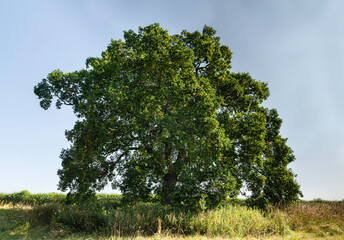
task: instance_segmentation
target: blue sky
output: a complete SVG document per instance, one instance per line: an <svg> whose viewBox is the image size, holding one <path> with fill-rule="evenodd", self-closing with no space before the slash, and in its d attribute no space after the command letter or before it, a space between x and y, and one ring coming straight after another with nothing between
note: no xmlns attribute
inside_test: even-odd
<svg viewBox="0 0 344 240"><path fill-rule="evenodd" d="M124 31L157 22L172 34L180 33L184 28L189 31L202 30L204 25L209 25L217 30L217 35L221 37L221 43L229 46L233 53L232 64L234 72L249 72L255 79L268 82L271 94L265 105L277 109L283 121L282 136L288 138L288 143L294 151L297 160L289 166L298 174L297 179L304 194L304 199L321 198L331 200L344 199L344 112L343 104L344 88L344 0L286 0L282 1L268 0L187 0L166 1L162 0L128 1L82 0L69 1L65 0L54 0L10 1L0 0L0 85L0 192L9 193L26 189L33 193L44 192L56 192L58 180L56 173L60 166L59 154L62 148L67 148L69 144L65 138L64 131L73 127L75 119L71 109L65 108L58 110L51 108L47 112L39 107L39 101L33 93L33 87L50 72L58 68L65 72L78 70L85 67L86 57L98 56L105 50L111 39L121 39Z"/></svg>

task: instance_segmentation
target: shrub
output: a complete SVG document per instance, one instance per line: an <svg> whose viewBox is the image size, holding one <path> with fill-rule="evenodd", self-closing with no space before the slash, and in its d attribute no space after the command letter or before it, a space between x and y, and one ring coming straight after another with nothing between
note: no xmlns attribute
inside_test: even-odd
<svg viewBox="0 0 344 240"><path fill-rule="evenodd" d="M15 205L18 204L33 205L37 205L56 202L54 203L64 203L66 200L66 196L65 194L55 193L35 194L31 194L29 191L25 190L17 193L5 194L0 194L0 201L2 201L5 203L11 203Z"/></svg>
<svg viewBox="0 0 344 240"><path fill-rule="evenodd" d="M37 205L31 209L30 209L28 213L30 221L33 225L37 226L42 225L46 226L50 225L54 215L56 214L61 207L58 203L57 203L51 202L53 203L49 203L41 205Z"/></svg>
<svg viewBox="0 0 344 240"><path fill-rule="evenodd" d="M98 231L104 228L106 224L106 215L103 210L99 205L95 204L90 204L81 206L73 205L67 205L64 209L58 210L54 216L53 215L52 223L56 225L62 225L66 227L70 230L76 232L89 232Z"/></svg>
<svg viewBox="0 0 344 240"><path fill-rule="evenodd" d="M9 203L10 202L14 204L14 205L19 203L26 204L30 204L30 200L31 194L26 190L16 193L8 194L7 198L4 200Z"/></svg>

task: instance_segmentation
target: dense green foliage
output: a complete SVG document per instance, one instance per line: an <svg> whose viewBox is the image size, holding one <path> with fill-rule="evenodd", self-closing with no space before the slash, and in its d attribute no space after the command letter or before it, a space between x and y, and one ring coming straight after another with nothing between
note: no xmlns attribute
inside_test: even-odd
<svg viewBox="0 0 344 240"><path fill-rule="evenodd" d="M9 194L0 194L0 202L7 203L17 204L34 205L56 202L65 202L66 200L66 195L64 194L55 193L41 194L32 194L26 190L23 191Z"/></svg>
<svg viewBox="0 0 344 240"><path fill-rule="evenodd" d="M185 31L177 35L169 35L158 23L140 29L137 33L131 30L124 33L124 40L112 40L106 51L98 58L91 57L86 60L87 69L68 73L57 70L52 72L33 89L39 98L41 107L47 110L55 97L57 109L66 104L72 106L75 114L79 119L72 130L66 131L66 137L72 144L70 148L61 151L62 167L58 172L60 179L59 188L83 199L102 189L109 182L116 188L120 188L125 200L148 200L153 194L165 204L198 205L202 208L219 205L229 197L237 196L241 191L251 196L252 204L264 206L268 202L273 204L282 202L286 203L296 200L301 193L294 174L286 166L295 159L293 153L279 133L281 122L276 110L265 108L260 104L270 96L267 84L253 79L248 73L231 73L231 50L226 46L221 44L214 29L205 25L202 33L197 31L192 33Z"/></svg>
<svg viewBox="0 0 344 240"><path fill-rule="evenodd" d="M18 204L33 205L40 205L48 203L66 203L67 201L66 194L60 193L45 193L33 194L25 190L24 191L8 194L0 193L0 203L10 204L10 203L14 205ZM111 204L118 204L121 202L122 196L118 194L96 194L95 199L97 202Z"/></svg>

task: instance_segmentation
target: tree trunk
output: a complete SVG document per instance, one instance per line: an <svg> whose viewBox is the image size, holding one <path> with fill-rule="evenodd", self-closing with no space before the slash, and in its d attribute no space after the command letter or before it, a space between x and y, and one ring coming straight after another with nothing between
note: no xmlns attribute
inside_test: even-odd
<svg viewBox="0 0 344 240"><path fill-rule="evenodd" d="M175 173L167 173L166 175L165 173L164 180L163 192L164 194L164 204L167 205L171 205L172 203L172 194L177 181L177 174Z"/></svg>

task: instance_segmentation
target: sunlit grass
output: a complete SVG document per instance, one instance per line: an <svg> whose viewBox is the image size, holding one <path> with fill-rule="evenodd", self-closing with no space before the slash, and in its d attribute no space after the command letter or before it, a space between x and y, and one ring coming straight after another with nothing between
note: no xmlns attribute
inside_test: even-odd
<svg viewBox="0 0 344 240"><path fill-rule="evenodd" d="M16 237L25 236L29 239L33 236L43 236L52 239L56 238L67 239L79 238L79 234L85 234L92 239L92 234L97 234L97 240L101 235L105 239L109 239L110 236L114 239L126 237L132 238L137 236L144 239L169 238L173 239L177 235L179 239L182 236L187 237L191 235L206 237L212 239L217 238L244 237L280 235L284 235L289 232L289 228L284 221L283 216L278 214L272 215L268 214L265 216L260 211L248 208L244 206L234 206L230 205L217 210L211 210L197 213L177 212L166 210L161 212L158 205L142 205L121 208L100 212L80 209L76 206L62 210L58 205L52 204L32 207L20 205L14 206L7 204L0 207L0 222L1 224L0 233L3 237L1 239L16 239ZM75 229L73 223L79 224L85 224L84 228L85 232L79 229ZM93 221L99 221L99 228ZM90 226L96 227L94 229L86 230ZM142 238L147 235L151 238ZM58 215L58 211L63 215ZM81 239L86 236L81 235ZM159 231L163 234L158 235ZM160 219L160 226L158 219Z"/></svg>
<svg viewBox="0 0 344 240"><path fill-rule="evenodd" d="M120 205L106 202L106 195L103 202L99 205L89 206L66 205L60 202L54 202L31 206L19 203L13 204L0 201L0 239L64 239L77 240L86 239L90 240L101 239L107 240L124 239L150 240L157 239L173 240L177 239L194 240L198 239L202 240L243 239L277 239L344 239L344 202L300 202L284 208L271 208L270 211L264 212L234 203L225 206L219 209L211 209L196 213L157 204L151 204L142 203L134 205Z"/></svg>
<svg viewBox="0 0 344 240"><path fill-rule="evenodd" d="M284 211L286 213L289 224L292 230L299 231L314 234L315 236L324 237L344 235L344 202L336 202L318 203L314 203L298 203L291 206L285 208Z"/></svg>

